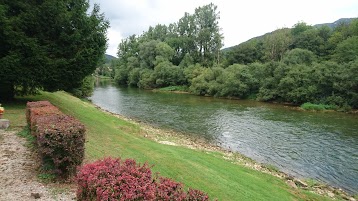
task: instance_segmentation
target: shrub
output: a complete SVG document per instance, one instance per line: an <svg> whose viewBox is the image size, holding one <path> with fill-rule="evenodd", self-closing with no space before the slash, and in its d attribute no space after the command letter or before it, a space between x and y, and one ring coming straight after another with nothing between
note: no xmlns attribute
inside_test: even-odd
<svg viewBox="0 0 358 201"><path fill-rule="evenodd" d="M90 76L87 76L82 80L81 85L80 87L71 89L69 92L73 95L79 98L82 98L91 96L94 90L95 79L92 75L88 75Z"/></svg>
<svg viewBox="0 0 358 201"><path fill-rule="evenodd" d="M30 129L32 134L35 135L35 133L37 122L37 118L39 117L43 117L53 115L59 115L63 113L56 107L52 105L48 105L50 106L45 106L36 108L32 108L28 109L29 123Z"/></svg>
<svg viewBox="0 0 358 201"><path fill-rule="evenodd" d="M309 103L305 103L301 105L301 108L305 110L314 110L318 111L327 110L336 110L338 107L334 105L317 104L313 104L308 102Z"/></svg>
<svg viewBox="0 0 358 201"><path fill-rule="evenodd" d="M49 106L53 106L52 105L49 101L38 101L36 102L27 102L26 109L26 118L29 125L30 121L30 109L33 108L37 108Z"/></svg>
<svg viewBox="0 0 358 201"><path fill-rule="evenodd" d="M183 185L170 179L162 177L153 180L150 168L147 164L142 165L138 164L132 159L128 159L124 161L117 159L107 158L84 166L78 170L76 181L78 185L77 194L77 200L95 200L99 201L116 200L155 200L168 201L172 200L181 201L208 201L209 197L204 193L198 190L190 189L187 193L183 189Z"/></svg>
<svg viewBox="0 0 358 201"><path fill-rule="evenodd" d="M76 180L78 185L77 194L77 199L80 200L147 200L153 200L154 198L155 182L153 184L152 173L149 167L145 164L141 166L133 160L128 159L123 162L119 159L115 159L107 158L82 167L77 175Z"/></svg>
<svg viewBox="0 0 358 201"><path fill-rule="evenodd" d="M36 102L27 102L26 115L27 119L32 135L36 137L36 142L39 154L43 161L42 168L49 167L59 176L66 177L74 173L76 167L82 163L84 156L85 129L83 124L71 117L63 114L59 109L47 101L40 101Z"/></svg>
<svg viewBox="0 0 358 201"><path fill-rule="evenodd" d="M157 200L185 200L187 195L186 194L183 190L183 185L168 178L165 178L161 177L160 179L159 177L159 182L156 183L156 196Z"/></svg>
<svg viewBox="0 0 358 201"><path fill-rule="evenodd" d="M208 195L204 193L201 191L194 189L189 189L186 200L189 201L209 201L209 199Z"/></svg>
<svg viewBox="0 0 358 201"><path fill-rule="evenodd" d="M84 156L85 130L85 126L75 119L71 117L67 116L63 114L56 114L52 115L43 115L36 118L36 139L38 147L38 151L40 155L44 162L48 162L54 166L55 173L59 176L66 177L70 175L75 171L76 167L82 163Z"/></svg>

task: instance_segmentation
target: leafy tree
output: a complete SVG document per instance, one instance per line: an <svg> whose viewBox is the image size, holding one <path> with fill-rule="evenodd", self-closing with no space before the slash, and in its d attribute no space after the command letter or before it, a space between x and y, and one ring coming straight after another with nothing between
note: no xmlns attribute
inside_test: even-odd
<svg viewBox="0 0 358 201"><path fill-rule="evenodd" d="M72 89L71 92L74 95L80 98L88 97L92 95L94 88L95 79L92 75L88 75L90 76L87 76L83 79L80 87Z"/></svg>
<svg viewBox="0 0 358 201"><path fill-rule="evenodd" d="M144 89L150 89L155 88L155 81L154 71L150 69L142 69L140 72L140 78L138 83L137 84L138 87Z"/></svg>
<svg viewBox="0 0 358 201"><path fill-rule="evenodd" d="M300 23L296 23L291 30L291 33L293 37L297 37L298 36L304 32L310 29L312 29L312 26L308 25L304 22L298 22Z"/></svg>
<svg viewBox="0 0 358 201"><path fill-rule="evenodd" d="M156 84L157 87L161 87L172 86L181 85L185 84L185 79L183 71L183 69L173 65L171 62L167 61L163 61L156 66L154 70L154 76L156 80L155 84Z"/></svg>
<svg viewBox="0 0 358 201"><path fill-rule="evenodd" d="M337 62L342 63L347 63L353 61L357 58L358 58L358 36L352 36L354 37L350 37L338 44L338 45L333 56L333 57Z"/></svg>
<svg viewBox="0 0 358 201"><path fill-rule="evenodd" d="M220 15L217 11L217 6L211 3L202 7L198 7L195 11L194 18L196 26L197 32L196 40L195 40L197 47L197 58L200 63L205 66L210 66L214 64L214 62L219 63L220 55L220 49L222 46L222 35L220 34L220 30L218 20L220 19Z"/></svg>
<svg viewBox="0 0 358 201"><path fill-rule="evenodd" d="M248 64L261 61L263 60L263 45L262 41L257 39L255 39L248 41L240 44L240 45L234 47L226 53L225 57L226 57L225 65L228 66L234 64Z"/></svg>
<svg viewBox="0 0 358 201"><path fill-rule="evenodd" d="M292 39L290 30L286 28L282 28L284 29L279 29L270 34L266 35L263 42L264 48L265 57L267 61L280 61L282 58L284 54L289 48L290 44L291 46Z"/></svg>
<svg viewBox="0 0 358 201"><path fill-rule="evenodd" d="M255 88L255 83L257 82L256 78L254 78L249 69L248 66L236 64L234 64L225 69L221 77L223 85L221 88L220 92L218 94L219 96L228 97L235 97L244 98L251 94L251 93L255 91L254 86Z"/></svg>
<svg viewBox="0 0 358 201"><path fill-rule="evenodd" d="M290 65L300 64L311 65L316 59L316 55L312 52L306 49L303 49L297 48L292 50L291 50L286 53L283 59L283 62Z"/></svg>
<svg viewBox="0 0 358 201"><path fill-rule="evenodd" d="M301 33L297 36L294 38L293 47L296 48L306 49L313 52L317 55L319 55L321 51L321 46L323 46L325 42L324 39L319 36L319 30L317 29L312 29L309 29Z"/></svg>
<svg viewBox="0 0 358 201"><path fill-rule="evenodd" d="M317 88L313 81L315 81L312 76L314 69L306 65L302 64L291 64L285 67L287 68L284 76L280 79L277 88L279 98L282 101L298 104L301 104L305 102L311 102L315 101L315 95L317 92Z"/></svg>
<svg viewBox="0 0 358 201"><path fill-rule="evenodd" d="M189 89L191 92L197 95L216 95L220 89L220 83L217 83L217 79L222 75L223 70L224 69L220 68L215 67L217 68L207 68L203 69L200 74L192 79L190 88Z"/></svg>
<svg viewBox="0 0 358 201"><path fill-rule="evenodd" d="M104 20L104 15L100 13L98 5L95 5L91 13L87 14L89 7L89 3L84 0L74 0L20 1L0 0L0 21L1 25L0 34L1 47L0 52L0 61L1 65L0 74L1 79L0 84L0 99L12 99L16 91L20 91L24 94L32 92L38 88L51 91L62 89L69 90L80 86L83 79L94 71L98 63L104 54L106 47L106 31L108 27L108 21Z"/></svg>

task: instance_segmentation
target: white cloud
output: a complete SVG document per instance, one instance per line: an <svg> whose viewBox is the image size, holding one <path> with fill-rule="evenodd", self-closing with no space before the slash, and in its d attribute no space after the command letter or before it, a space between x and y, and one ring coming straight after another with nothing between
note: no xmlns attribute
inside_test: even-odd
<svg viewBox="0 0 358 201"><path fill-rule="evenodd" d="M271 0L269 1L261 0L239 1L217 0L134 0L90 0L91 4L96 3L100 4L101 10L110 21L111 27L108 32L109 44L107 54L116 55L118 45L122 38L125 38L133 34L140 34L147 30L151 26L158 24L167 24L176 22L183 16L185 12L193 13L196 7L208 4L212 2L218 6L221 18L219 23L223 30L225 47L236 45L253 37L258 36L282 27L292 27L296 22L303 21L311 25L321 23L332 22L340 18L347 17L358 17L358 1L354 0L303 0L299 1L277 0Z"/></svg>

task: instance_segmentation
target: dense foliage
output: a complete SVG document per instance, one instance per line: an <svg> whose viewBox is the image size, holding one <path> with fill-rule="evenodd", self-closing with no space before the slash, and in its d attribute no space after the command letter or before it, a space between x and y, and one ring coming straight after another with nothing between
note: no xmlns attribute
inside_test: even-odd
<svg viewBox="0 0 358 201"><path fill-rule="evenodd" d="M209 67L220 62L220 49L222 46L222 37L218 23L219 15L217 8L213 3L196 9L194 14L186 13L178 22L167 25L158 25L154 27L150 27L148 31L139 36L132 35L126 39L122 40L118 47L118 59L112 64L116 70L115 77L118 83L143 88L153 88L177 85L184 85L188 84L183 70L190 65L197 63L203 66Z"/></svg>
<svg viewBox="0 0 358 201"><path fill-rule="evenodd" d="M43 167L50 166L55 174L61 177L67 177L74 173L75 173L76 167L82 163L84 156L85 129L84 125L77 120L60 112L60 110L47 101L41 101L37 102L27 102L26 114L31 130L32 135L36 138L36 147L41 158Z"/></svg>
<svg viewBox="0 0 358 201"><path fill-rule="evenodd" d="M193 15L187 14L177 22L168 26L158 25L139 36L131 36L120 43L118 49L118 58L113 65L115 69L115 78L118 83L143 88L159 88L178 85L187 86L190 92L199 95L242 98L251 98L264 101L286 102L296 104L302 104L306 102L319 103L337 106L344 109L358 108L358 39L358 19L354 19L348 23L343 23L332 29L327 26L314 27L302 22L298 23L291 28L285 28L279 29L260 37L255 38L227 50L219 51L222 38L218 24L219 15L215 5L211 4L197 9ZM207 16L207 20L203 21L202 16Z"/></svg>
<svg viewBox="0 0 358 201"><path fill-rule="evenodd" d="M88 15L89 3L85 0L58 0L36 1L24 1L0 0L0 78L0 99L11 99L15 93L20 94L25 94L33 92L38 89L42 89L52 91L61 89L64 90L70 90L80 86L83 79L94 71L98 62L102 57L106 48L106 31L108 27L108 22L104 19L104 15L100 13L98 4L94 6L92 12Z"/></svg>
<svg viewBox="0 0 358 201"><path fill-rule="evenodd" d="M87 164L81 167L76 177L77 185L78 183L77 196L77 200L124 200L158 200L199 201L204 201L209 200L208 196L204 193L198 190L191 189L187 192L185 192L181 183L178 183L167 178L160 178L156 181L152 176L152 172L150 168L147 164L141 165L136 163L136 161L132 159L127 159L124 161L117 159L107 158L93 163Z"/></svg>

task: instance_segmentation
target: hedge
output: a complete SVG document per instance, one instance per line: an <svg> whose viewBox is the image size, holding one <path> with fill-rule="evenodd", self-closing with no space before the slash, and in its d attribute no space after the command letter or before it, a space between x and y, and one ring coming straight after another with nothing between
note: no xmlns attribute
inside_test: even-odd
<svg viewBox="0 0 358 201"><path fill-rule="evenodd" d="M54 106L48 101L39 101L35 102L27 102L26 109L26 115L27 123L30 124L31 120L30 121L31 117L31 111L29 111L33 108L39 108L49 106Z"/></svg>
<svg viewBox="0 0 358 201"><path fill-rule="evenodd" d="M36 137L36 141L38 152L42 160L44 167L49 165L53 168L53 172L58 176L66 178L74 173L75 173L76 167L82 163L84 156L85 130L84 125L74 118L64 114L56 107L47 101L40 101L38 102L31 102L27 103L26 115L32 134Z"/></svg>

